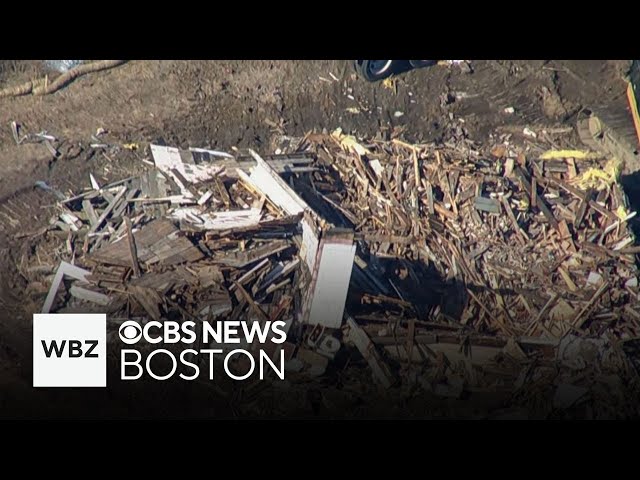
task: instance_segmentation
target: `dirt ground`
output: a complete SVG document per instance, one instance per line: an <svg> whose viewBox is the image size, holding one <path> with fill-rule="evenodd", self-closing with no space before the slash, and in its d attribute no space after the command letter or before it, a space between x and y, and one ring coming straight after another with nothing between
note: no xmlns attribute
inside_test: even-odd
<svg viewBox="0 0 640 480"><path fill-rule="evenodd" d="M26 256L38 254L35 245L38 230L48 224L53 197L33 186L38 180L65 192L89 185L89 172L101 182L122 178L143 167L146 144L153 142L182 147L204 147L228 150L233 147L251 147L262 153L272 153L282 135L301 136L308 132L342 128L345 132L365 137L397 132L408 142L442 141L454 130L477 141L499 132L509 132L520 137L525 126L543 135L545 129L565 134L567 145L579 145L573 126L577 112L590 105L620 98L625 92L621 77L626 61L471 61L471 74L456 66L440 66L404 72L396 77L395 86L366 83L356 77L350 60L301 61L264 61L132 61L113 70L83 76L53 96L0 98L0 310L0 389L11 385L17 391L30 389L30 315L41 306L26 303L23 294L28 285L19 270ZM38 62L5 62L0 62L0 89L46 74ZM42 144L16 144L9 126L15 120L26 134L45 131L63 141L58 150L63 154L55 160ZM88 147L98 128L108 131L100 141L139 144L139 148L112 159Z"/></svg>

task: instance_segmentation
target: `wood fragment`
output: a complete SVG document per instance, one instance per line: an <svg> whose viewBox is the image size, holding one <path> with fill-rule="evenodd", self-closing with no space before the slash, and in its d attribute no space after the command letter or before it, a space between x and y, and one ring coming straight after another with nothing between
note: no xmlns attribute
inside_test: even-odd
<svg viewBox="0 0 640 480"><path fill-rule="evenodd" d="M511 207L509 204L507 199L503 196L501 198L503 206L511 222L512 226L514 230L518 235L517 237L522 245L526 245L530 239L526 233L519 225Z"/></svg>
<svg viewBox="0 0 640 480"><path fill-rule="evenodd" d="M160 305L162 304L162 298L153 289L135 285L130 285L126 288L129 293L140 305L153 320L159 321L161 317Z"/></svg>
<svg viewBox="0 0 640 480"><path fill-rule="evenodd" d="M580 329L588 319L588 315L587 315L594 306L597 301L604 293L609 287L609 282L605 281L598 289L591 298L578 313L573 320L572 324L576 329Z"/></svg>
<svg viewBox="0 0 640 480"><path fill-rule="evenodd" d="M90 201L91 200L86 200L86 199L82 201L83 210L87 216L89 220L91 227L94 227L98 222L98 217Z"/></svg>
<svg viewBox="0 0 640 480"><path fill-rule="evenodd" d="M214 182L219 195L223 202L225 207L229 208L232 206L232 202L228 192L223 182L219 177L215 177Z"/></svg>
<svg viewBox="0 0 640 480"><path fill-rule="evenodd" d="M245 301L249 304L251 308L258 317L259 321L263 323L268 322L268 317L246 291L238 282L235 282L236 289Z"/></svg>
<svg viewBox="0 0 640 480"><path fill-rule="evenodd" d="M537 208L537 181L535 177L531 179L531 187L530 202L531 208Z"/></svg>
<svg viewBox="0 0 640 480"><path fill-rule="evenodd" d="M91 273L74 265L65 262L61 262L56 272L50 289L44 303L41 313L49 313L54 301L61 282L62 282L65 276L67 276L86 283L87 281L87 276Z"/></svg>
<svg viewBox="0 0 640 480"><path fill-rule="evenodd" d="M434 201L433 194L433 190L431 184L428 182L426 182L426 186L427 202L428 212L432 215L436 214L435 213Z"/></svg>
<svg viewBox="0 0 640 480"><path fill-rule="evenodd" d="M386 389L390 388L394 384L394 379L389 368L378 353L372 341L363 329L359 327L353 318L347 315L346 318L349 329L349 338L356 346L356 347L368 363L372 371L374 378L379 385Z"/></svg>
<svg viewBox="0 0 640 480"><path fill-rule="evenodd" d="M114 208L116 207L119 200L123 198L127 191L127 187L122 187L120 191L113 200L103 212L96 222L95 225L90 228L89 233L93 233L97 231L101 227L104 222L111 214Z"/></svg>
<svg viewBox="0 0 640 480"><path fill-rule="evenodd" d="M128 244L131 257L131 262L135 278L136 277L141 277L141 272L140 267L138 261L137 251L134 237L132 231L131 221L129 217L125 217L124 222L126 227L127 237Z"/></svg>
<svg viewBox="0 0 640 480"><path fill-rule="evenodd" d="M535 198L535 203L538 208L543 214L553 229L558 230L558 223L542 198L538 195L536 190L532 189L532 186L523 170L521 166L516 166L515 171L524 188L529 194L531 198Z"/></svg>
<svg viewBox="0 0 640 480"><path fill-rule="evenodd" d="M474 207L478 210L487 212L491 213L500 214L501 210L499 201L495 199L478 196L474 201Z"/></svg>
<svg viewBox="0 0 640 480"><path fill-rule="evenodd" d="M514 334L502 321L497 319L485 306L477 296L468 288L465 288L467 292L480 308L491 318L495 325L497 325L505 334L513 336Z"/></svg>
<svg viewBox="0 0 640 480"><path fill-rule="evenodd" d="M574 282L572 280L569 274L564 268L560 267L559 266L558 271L571 292L576 292L578 289Z"/></svg>
<svg viewBox="0 0 640 480"><path fill-rule="evenodd" d="M69 292L73 297L89 302L98 304L104 306L108 305L110 302L110 297L101 293L90 290L76 285L72 285L69 290Z"/></svg>

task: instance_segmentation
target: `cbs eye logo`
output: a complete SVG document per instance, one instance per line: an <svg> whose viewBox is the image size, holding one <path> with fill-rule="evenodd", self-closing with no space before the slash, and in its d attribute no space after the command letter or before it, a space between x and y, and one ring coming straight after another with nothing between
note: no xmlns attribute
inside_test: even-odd
<svg viewBox="0 0 640 480"><path fill-rule="evenodd" d="M138 342L142 336L143 332L141 327L139 326L137 322L129 320L124 322L119 329L119 336L123 343L130 345L132 345Z"/></svg>

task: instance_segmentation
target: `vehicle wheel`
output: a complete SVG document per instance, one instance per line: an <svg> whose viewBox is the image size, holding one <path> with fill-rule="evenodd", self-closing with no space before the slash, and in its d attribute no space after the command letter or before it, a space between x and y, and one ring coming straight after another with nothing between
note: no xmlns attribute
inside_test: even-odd
<svg viewBox="0 0 640 480"><path fill-rule="evenodd" d="M370 82L378 81L389 77L393 72L392 68L393 60L359 60L355 62L356 71L361 77Z"/></svg>
<svg viewBox="0 0 640 480"><path fill-rule="evenodd" d="M436 64L438 62L435 60L409 60L410 65L414 68L419 68L431 66Z"/></svg>

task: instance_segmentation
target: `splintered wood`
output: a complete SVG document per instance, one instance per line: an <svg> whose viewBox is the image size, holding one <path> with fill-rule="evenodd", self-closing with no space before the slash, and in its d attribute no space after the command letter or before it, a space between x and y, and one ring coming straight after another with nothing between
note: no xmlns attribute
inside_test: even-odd
<svg viewBox="0 0 640 480"><path fill-rule="evenodd" d="M189 240L180 234L177 228L167 220L162 219L151 222L132 234L135 240L137 260L147 265L152 265L158 263L166 265L195 262L203 258L203 253ZM121 238L116 241L99 249L87 258L101 263L124 266L130 266L132 262L132 248L127 238Z"/></svg>
<svg viewBox="0 0 640 480"><path fill-rule="evenodd" d="M375 266L393 259L401 275L388 269L378 279L392 295L404 300L420 297L427 310L421 317L419 302L411 301L414 308L399 308L388 301L381 301L380 306L402 313L402 317L443 323L458 322L479 332L513 336L532 335L559 338L571 331L596 334L629 330L640 335L635 324L619 328L626 309L638 302L638 288L625 288L625 282L638 277L633 251L624 251L636 241L626 222L634 216L620 187L615 181L596 191L597 185L581 187L580 181L588 170L602 168L602 164L592 160L556 159L544 162L537 157L510 157L503 146L499 156L475 150L468 144L458 147L411 146L401 142L378 142L359 149L335 135L323 138L311 148L321 156L334 159L332 166L335 173L316 172L311 175L317 191L350 212L356 235L368 249L368 267L355 269L373 272ZM574 318L561 318L546 304L557 295ZM371 291L373 282L364 282L366 276L359 273L352 279L352 286ZM607 288L586 281L592 271L606 278ZM425 262L432 271L430 280L419 277ZM340 190L324 187L338 182L344 187ZM456 310L444 304L462 302ZM383 289L372 292L382 299Z"/></svg>
<svg viewBox="0 0 640 480"><path fill-rule="evenodd" d="M315 157L307 154L272 156L267 161L251 150L247 156L237 158L224 153L204 150L185 151L173 148L152 146L156 169L141 176L101 186L91 175L91 190L61 201L59 219L53 227L74 234L70 244L82 241L82 254L78 259L89 271L63 263L44 307L47 311L52 307L64 274L73 274L93 289L72 285L65 300L68 304L90 302L105 307L110 314L122 317L147 317L154 320L177 316L186 319L215 320L284 321L288 329L297 320L302 326L291 340L302 342L307 325L330 329L321 338L324 343L341 344L331 333L342 326L355 249L353 229L335 228L330 222L318 216L281 175L306 174L317 169L309 165Z"/></svg>
<svg viewBox="0 0 640 480"><path fill-rule="evenodd" d="M563 338L601 336L624 339L640 335L637 248L629 223L635 217L617 180L599 172L604 166L593 157L579 159L537 155L500 145L484 149L469 142L414 146L398 140L361 145L355 138L335 132L331 135L309 135L300 141L296 152L262 158L254 152L235 155L201 149L182 150L152 145L156 169L138 177L100 186L92 179L92 189L61 201L52 230L62 230L68 253L88 271L63 263L43 309L49 312L66 274L83 282L72 286L66 301L92 302L121 317L179 318L265 321L279 319L288 324L288 365L297 375L320 375L336 353L326 345L340 345L340 328L348 332L344 340L356 347L377 384L387 389L399 380L388 359L398 360L406 373L416 364L431 365L434 381L426 387L448 396L459 395L463 383L479 385L478 353L471 362L471 349L489 359L503 354L517 371L529 355L553 358ZM493 364L483 375L500 369Z"/></svg>

